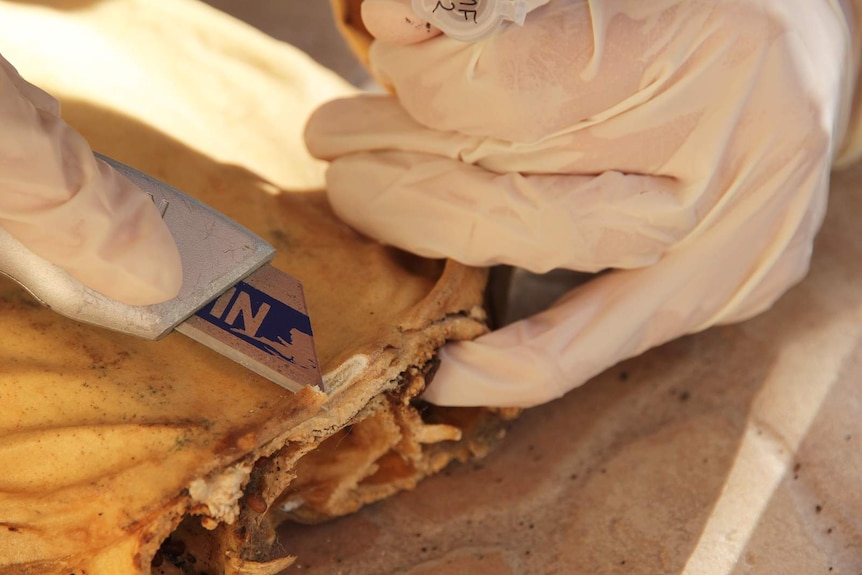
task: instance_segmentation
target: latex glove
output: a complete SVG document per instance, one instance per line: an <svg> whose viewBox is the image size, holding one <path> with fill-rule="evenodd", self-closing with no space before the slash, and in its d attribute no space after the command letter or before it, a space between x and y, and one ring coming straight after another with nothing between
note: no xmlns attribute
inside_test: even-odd
<svg viewBox="0 0 862 575"><path fill-rule="evenodd" d="M94 156L86 141L60 118L58 102L48 94L22 79L15 69L0 55L0 225L36 254L62 267L82 283L111 298L135 305L157 303L174 297L181 287L182 275L180 256L171 234L149 197L130 182Z"/></svg>
<svg viewBox="0 0 862 575"><path fill-rule="evenodd" d="M617 362L672 339L718 324L739 321L763 311L807 272L813 239L824 215L832 156L847 121L853 76L848 25L838 7L827 0L800 3L777 0L706 2L675 0L555 0L529 14L524 28L512 26L481 42L467 45L442 36L401 45L377 39L369 57L379 80L394 90L394 96L365 96L333 102L319 110L308 124L307 142L314 155L332 161L328 174L329 197L336 214L369 236L428 257L449 257L470 265L512 264L540 273L559 267L590 272L613 269L571 292L548 310L467 343L448 344L442 351L440 369L423 397L443 405L531 406L557 397ZM387 10L370 10L377 0L365 0L366 15L384 19ZM398 26L395 20L365 23L376 31Z"/></svg>

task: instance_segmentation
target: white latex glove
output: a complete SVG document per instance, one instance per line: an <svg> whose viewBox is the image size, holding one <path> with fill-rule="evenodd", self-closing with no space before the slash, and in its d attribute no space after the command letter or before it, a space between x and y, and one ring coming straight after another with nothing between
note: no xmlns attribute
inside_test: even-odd
<svg viewBox="0 0 862 575"><path fill-rule="evenodd" d="M307 142L313 154L332 161L328 174L329 198L339 216L366 234L427 257L449 257L470 265L510 264L541 273L558 267L590 272L613 269L569 293L550 309L470 342L449 344L442 351L440 369L423 397L443 405L531 406L556 398L617 362L672 339L718 324L739 321L763 311L807 272L813 239L824 215L832 156L846 126L855 70L850 51L851 32L839 6L828 1L555 0L529 14L524 28L512 26L481 42L467 45L442 36L399 44L384 41L399 22L378 5L396 0L365 0L367 26L379 34L369 53L374 73L396 94L335 101L319 110L308 125Z"/></svg>
<svg viewBox="0 0 862 575"><path fill-rule="evenodd" d="M24 80L0 54L0 225L36 254L62 267L84 284L111 298L135 305L157 303L174 297L181 287L182 271L179 253L172 236L149 197L103 162L96 159L85 140L59 117L59 103L48 94Z"/></svg>

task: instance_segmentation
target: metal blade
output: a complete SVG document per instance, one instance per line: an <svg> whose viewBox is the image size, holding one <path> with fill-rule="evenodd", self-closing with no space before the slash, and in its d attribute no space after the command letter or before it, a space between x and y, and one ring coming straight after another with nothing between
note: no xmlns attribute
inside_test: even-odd
<svg viewBox="0 0 862 575"><path fill-rule="evenodd" d="M176 330L289 390L295 392L308 385L315 386L324 391L313 339L311 326L300 281L269 265L264 265L177 326Z"/></svg>

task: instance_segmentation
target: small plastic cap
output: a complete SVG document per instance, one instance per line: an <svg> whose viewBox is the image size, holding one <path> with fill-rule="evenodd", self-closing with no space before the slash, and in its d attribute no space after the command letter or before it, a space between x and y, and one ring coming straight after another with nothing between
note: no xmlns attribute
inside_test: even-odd
<svg viewBox="0 0 862 575"><path fill-rule="evenodd" d="M540 6L545 4L550 0L412 0L413 11L420 17L428 21L453 39L468 42L477 41L495 32L504 20L508 20L523 26L527 13Z"/></svg>

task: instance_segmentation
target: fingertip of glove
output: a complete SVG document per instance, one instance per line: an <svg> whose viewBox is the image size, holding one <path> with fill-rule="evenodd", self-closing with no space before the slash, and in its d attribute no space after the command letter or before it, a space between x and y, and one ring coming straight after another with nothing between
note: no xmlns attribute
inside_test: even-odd
<svg viewBox="0 0 862 575"><path fill-rule="evenodd" d="M437 351L440 364L433 379L423 393L421 398L435 405L453 407L468 407L491 406L499 399L493 391L493 387L485 378L485 373L471 369L469 347L477 345L474 342L449 342Z"/></svg>
<svg viewBox="0 0 862 575"><path fill-rule="evenodd" d="M303 134L303 138L308 152L315 158L323 160L331 159L325 154L326 146L322 143L326 141L326 137L330 130L330 106L333 102L328 102L323 104L312 112L305 124Z"/></svg>
<svg viewBox="0 0 862 575"><path fill-rule="evenodd" d="M362 18L366 28L376 39L382 42L400 45L409 45L421 42L438 36L441 31L414 13L408 0L366 0L362 3L361 10Z"/></svg>
<svg viewBox="0 0 862 575"><path fill-rule="evenodd" d="M110 284L102 285L90 283L95 290L109 298L116 300L128 305L137 306L143 306L163 303L172 299L178 295L181 285L181 281L177 281L177 276L170 274L160 273L156 275L139 274L132 274L127 278L119 278L115 276Z"/></svg>
<svg viewBox="0 0 862 575"><path fill-rule="evenodd" d="M162 218L158 216L156 210L147 210L147 216L151 221L150 226L143 226L145 231L139 243L142 252L141 257L135 264L134 273L143 283L142 288L128 295L127 298L145 299L149 303L159 303L176 297L182 286L183 277L182 258L172 234Z"/></svg>
<svg viewBox="0 0 862 575"><path fill-rule="evenodd" d="M130 243L117 257L95 262L85 270L81 281L106 296L126 304L139 306L162 303L176 297L182 288L183 273L181 256L170 231L159 217L155 222L142 222Z"/></svg>
<svg viewBox="0 0 862 575"><path fill-rule="evenodd" d="M314 110L306 122L303 133L306 149L315 158L323 160L332 160L331 145L333 139L339 137L339 129L344 123L345 114L351 113L349 101L356 97L335 99L324 103Z"/></svg>
<svg viewBox="0 0 862 575"><path fill-rule="evenodd" d="M451 342L438 351L440 365L434 379L422 395L422 399L436 405L466 407L511 407L526 408L536 406L558 398L564 394L563 380L555 381L562 373L538 357L525 345L508 345L501 347L488 342L488 337L505 333L507 327L472 341Z"/></svg>
<svg viewBox="0 0 862 575"><path fill-rule="evenodd" d="M74 263L67 268L81 282L105 296L129 305L143 306L165 302L177 296L182 286L183 278L182 258L171 231L148 197L127 180L105 166L99 166L104 177L107 203L114 208L100 218L92 213L93 223L85 245L89 246L73 258ZM95 224L99 220L107 223L103 226Z"/></svg>

